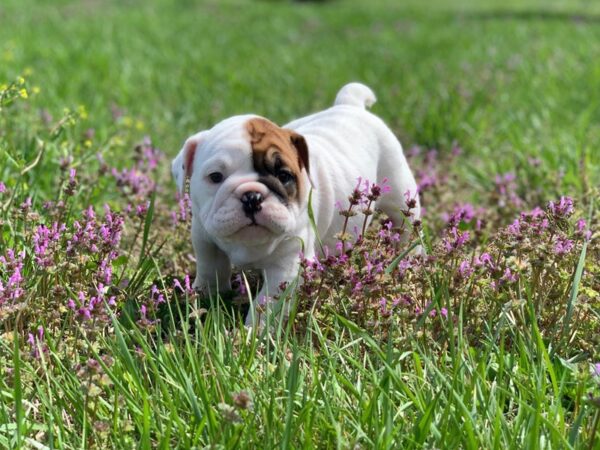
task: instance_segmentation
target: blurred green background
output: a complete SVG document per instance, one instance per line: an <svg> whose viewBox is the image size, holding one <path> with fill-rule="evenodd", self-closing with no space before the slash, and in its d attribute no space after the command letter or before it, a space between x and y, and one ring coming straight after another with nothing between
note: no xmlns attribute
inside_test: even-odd
<svg viewBox="0 0 600 450"><path fill-rule="evenodd" d="M591 2L503 1L366 1L344 0L317 2L261 1L141 1L2 0L0 7L0 83L24 74L30 83L41 88L30 105L56 114L65 107L87 106L89 124L100 137L116 107L133 117L140 136L147 134L169 155L175 154L186 136L235 113L254 112L281 123L331 105L338 89L346 82L360 80L371 86L379 98L374 110L395 129L406 147L416 144L445 150L455 142L472 156L464 176L474 183L485 183L494 173L527 169L532 157L541 158L544 169L556 174L557 188L578 193L583 168L597 181L600 126L600 4Z"/></svg>

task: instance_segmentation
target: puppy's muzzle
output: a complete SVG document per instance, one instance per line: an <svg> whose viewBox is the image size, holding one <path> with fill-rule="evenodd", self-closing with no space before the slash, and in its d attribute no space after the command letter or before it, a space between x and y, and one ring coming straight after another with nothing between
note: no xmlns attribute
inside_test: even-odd
<svg viewBox="0 0 600 450"><path fill-rule="evenodd" d="M262 203L264 199L262 194L258 192L254 191L250 191L243 194L240 200L241 200L243 207L244 212L246 216L250 218L254 221L254 215L262 209Z"/></svg>

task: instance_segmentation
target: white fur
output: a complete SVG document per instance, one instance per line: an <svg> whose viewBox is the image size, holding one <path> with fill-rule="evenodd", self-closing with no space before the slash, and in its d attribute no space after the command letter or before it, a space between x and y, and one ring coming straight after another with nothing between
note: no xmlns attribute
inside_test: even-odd
<svg viewBox="0 0 600 450"><path fill-rule="evenodd" d="M318 250L315 234L308 219L308 189L299 205L292 203L286 207L261 183L257 183L258 175L253 171L251 145L244 125L255 115L227 118L211 129L191 136L198 141L190 183L190 194L192 202L192 240L197 260L197 273L194 287L201 289L230 289L231 264L242 268L249 267L263 270L265 281L257 300L275 296L282 281L292 281L298 275L299 255L303 245L305 257L313 258ZM402 210L406 208L405 192L416 198L417 185L405 158L400 143L382 120L364 109L375 102L375 95L368 87L359 83L349 83L338 92L334 107L294 121L284 126L302 135L308 144L311 178L304 172L306 186L312 185L312 206L319 236L325 245L334 246L336 233L341 230L344 219L334 206L337 200L345 205L359 178L380 183L385 177L393 190L381 197L376 206L381 209L398 225L405 219ZM248 227L250 221L243 212L240 200L242 193L257 189L265 198L262 209L255 217L260 227ZM172 164L173 175L181 189L185 175L184 164L186 146ZM223 172L226 177L222 183L216 185L208 180L208 175L215 171ZM258 315L254 307L245 321L255 325ZM349 230L362 224L362 216L350 219ZM412 220L421 217L418 199Z"/></svg>
<svg viewBox="0 0 600 450"><path fill-rule="evenodd" d="M376 101L376 97L370 88L360 83L349 83L342 88L338 93L335 100L334 105L351 105L366 108L364 107L370 108Z"/></svg>

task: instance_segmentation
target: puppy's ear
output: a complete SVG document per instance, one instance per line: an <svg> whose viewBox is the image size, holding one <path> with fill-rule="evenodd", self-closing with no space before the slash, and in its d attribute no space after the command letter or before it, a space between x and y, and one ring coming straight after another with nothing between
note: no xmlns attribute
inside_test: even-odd
<svg viewBox="0 0 600 450"><path fill-rule="evenodd" d="M172 174L177 186L177 188L180 194L184 192L186 179L192 176L193 164L196 150L202 133L199 133L187 139L178 155L172 162Z"/></svg>
<svg viewBox="0 0 600 450"><path fill-rule="evenodd" d="M292 132L290 134L290 139L297 151L298 159L300 166L305 168L308 174L310 174L309 165L309 159L308 148L304 137L298 133Z"/></svg>

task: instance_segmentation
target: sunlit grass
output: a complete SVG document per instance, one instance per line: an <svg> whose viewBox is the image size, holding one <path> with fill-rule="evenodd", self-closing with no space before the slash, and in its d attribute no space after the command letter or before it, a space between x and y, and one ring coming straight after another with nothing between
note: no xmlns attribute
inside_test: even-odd
<svg viewBox="0 0 600 450"><path fill-rule="evenodd" d="M585 3L487 2L480 4L333 1L321 3L263 2L46 2L7 0L0 5L0 289L0 448L408 448L596 448L600 440L600 329L600 262L597 207L599 168L595 145L600 137L598 7ZM281 122L330 105L341 84L358 79L372 86L379 99L374 109L400 136L421 186L425 215L421 234L431 260L410 262L405 279L397 273L399 251L374 234L358 248L374 252L368 258L355 253L348 262L333 261L330 270L315 273L315 286L288 290L289 300L298 300L291 321L262 334L244 329L238 309L239 293L200 300L189 287L194 270L186 199L176 199L168 164L186 136L231 114L253 111ZM536 234L519 213L542 206L550 231ZM371 290L363 268L372 263L383 267ZM387 314L396 294L410 295L414 303L402 304ZM349 290L348 279L365 283L360 295ZM563 195L574 199L573 211L558 216L555 208L571 209ZM359 317L352 310L359 302L365 308ZM256 288L253 274L247 274L251 291ZM484 262L488 251L495 268Z"/></svg>

